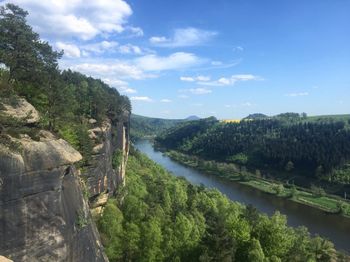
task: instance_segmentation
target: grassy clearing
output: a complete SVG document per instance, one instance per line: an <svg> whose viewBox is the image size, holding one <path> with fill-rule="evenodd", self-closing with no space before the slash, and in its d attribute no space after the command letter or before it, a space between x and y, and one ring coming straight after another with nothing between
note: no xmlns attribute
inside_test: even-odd
<svg viewBox="0 0 350 262"><path fill-rule="evenodd" d="M260 177L260 174L253 174L233 164L220 163L213 161L205 161L193 156L189 156L175 151L165 153L174 160L179 162L187 166L197 169L206 173L216 175L257 189L267 193L274 194L279 197L286 198L293 201L320 209L335 214L340 214L346 217L350 218L350 202L342 199L336 196L330 195L319 196L305 188L297 187L270 180Z"/></svg>

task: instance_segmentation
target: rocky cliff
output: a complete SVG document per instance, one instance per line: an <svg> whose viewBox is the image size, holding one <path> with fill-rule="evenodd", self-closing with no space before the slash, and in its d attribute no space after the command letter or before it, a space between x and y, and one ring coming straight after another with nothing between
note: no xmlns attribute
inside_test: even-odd
<svg viewBox="0 0 350 262"><path fill-rule="evenodd" d="M65 141L46 131L40 130L35 139L23 134L16 138L6 135L6 140L10 143L0 143L0 254L15 261L108 261L104 253L96 227L90 213L90 206L100 213L103 206L109 196L115 193L119 185L123 184L128 150L128 112L120 115L118 119L108 120L101 126L90 130L90 134L95 143L92 163L81 170L77 169L75 165L83 156ZM25 116L27 124L32 126L38 119L36 110L26 102L22 100L15 108L10 106L3 106L0 113L22 118ZM122 160L119 166L112 169L113 153L118 149L122 151ZM90 204L86 196L89 195Z"/></svg>

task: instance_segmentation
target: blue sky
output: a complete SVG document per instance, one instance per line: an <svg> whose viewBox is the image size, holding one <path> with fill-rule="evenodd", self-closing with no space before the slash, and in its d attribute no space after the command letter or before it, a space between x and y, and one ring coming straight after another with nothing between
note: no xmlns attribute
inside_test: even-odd
<svg viewBox="0 0 350 262"><path fill-rule="evenodd" d="M66 52L60 64L62 69L69 68L101 79L132 99L134 113L149 116L167 118L183 118L193 114L202 117L213 115L222 119L234 119L243 117L251 113L259 112L271 115L289 111L306 112L310 115L350 113L350 1L344 0L273 0L266 1L254 0L188 0L166 1L162 0L143 1L101 0L97 1L77 0L46 1L10 0L31 12L28 21L39 34L57 49L62 49Z"/></svg>

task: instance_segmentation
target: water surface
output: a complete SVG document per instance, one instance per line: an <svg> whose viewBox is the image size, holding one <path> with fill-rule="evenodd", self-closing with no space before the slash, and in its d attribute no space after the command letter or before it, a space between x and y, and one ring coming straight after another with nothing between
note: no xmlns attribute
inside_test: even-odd
<svg viewBox="0 0 350 262"><path fill-rule="evenodd" d="M202 184L206 187L211 188L216 188L232 200L240 202L244 204L251 204L262 212L272 215L277 210L288 216L288 224L293 227L302 226L306 226L312 234L317 234L331 240L335 245L337 249L341 249L350 252L350 219L326 213L320 210L297 203L265 193L253 188L222 178L212 175L202 173L192 168L183 165L170 159L161 152L154 149L152 143L148 140L140 140L135 143L135 147L145 154L154 161L161 165L174 175L184 177L193 184Z"/></svg>

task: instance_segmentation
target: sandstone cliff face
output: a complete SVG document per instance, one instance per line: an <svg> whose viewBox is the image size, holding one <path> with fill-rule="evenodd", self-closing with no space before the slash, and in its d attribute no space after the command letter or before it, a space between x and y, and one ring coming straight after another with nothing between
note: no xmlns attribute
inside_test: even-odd
<svg viewBox="0 0 350 262"><path fill-rule="evenodd" d="M0 144L0 254L15 261L109 261L104 253L97 230L90 213L90 207L97 208L100 213L109 196L115 193L119 185L123 185L128 149L128 114L124 113L117 121L106 121L102 126L91 130L91 135L95 141L92 164L81 172L74 165L83 157L65 141L46 131L40 131L39 140L35 141L27 136L17 139L12 138L19 146L17 151ZM123 155L122 163L116 171L112 167L112 154L117 149L123 149ZM37 112L24 101L25 106L31 113L31 117L27 124L34 124L37 120ZM84 197L85 186L89 192L91 204ZM19 109L4 107L13 117L17 115L11 113ZM16 114L21 118L23 118L22 114Z"/></svg>
<svg viewBox="0 0 350 262"><path fill-rule="evenodd" d="M112 121L105 121L101 127L97 127L89 130L90 136L94 141L94 146L91 166L87 167L82 176L86 183L89 192L90 206L95 216L101 213L103 205L106 203L109 197L115 194L118 187L123 186L125 182L125 172L129 149L129 113L125 111L119 118ZM113 159L113 154L117 151L121 152L121 158L120 165L114 168L112 163Z"/></svg>

